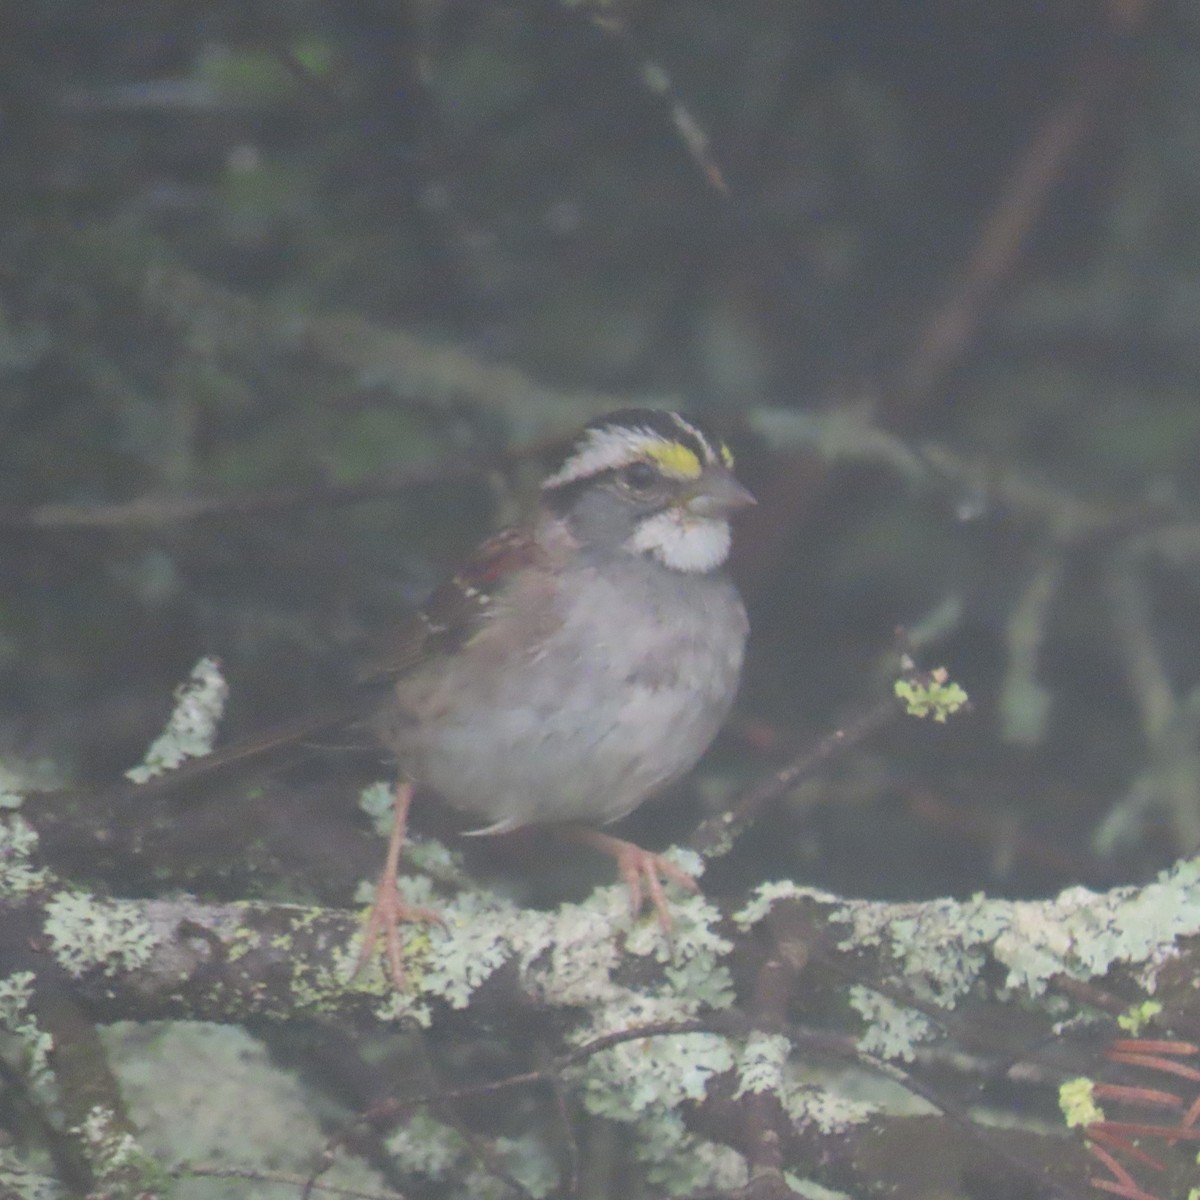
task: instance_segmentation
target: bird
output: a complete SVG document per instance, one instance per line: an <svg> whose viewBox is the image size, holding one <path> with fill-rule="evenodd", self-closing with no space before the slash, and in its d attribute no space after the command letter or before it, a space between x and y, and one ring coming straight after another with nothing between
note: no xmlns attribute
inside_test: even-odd
<svg viewBox="0 0 1200 1200"><path fill-rule="evenodd" d="M728 572L732 515L756 501L735 475L730 448L697 419L673 411L631 408L605 414L586 424L542 484L530 516L484 541L410 619L392 633L363 676L382 698L371 721L376 738L398 765L392 832L358 957L358 970L372 959L382 938L385 969L396 988L405 986L400 928L407 922L437 921L436 913L404 903L397 877L414 792L427 788L483 824L474 835L501 834L528 826L552 826L614 858L636 916L648 896L668 937L672 923L663 883L698 890L692 877L669 860L602 830L687 773L705 752L729 714L738 689L749 628L746 609Z"/></svg>
<svg viewBox="0 0 1200 1200"><path fill-rule="evenodd" d="M545 479L527 519L486 539L419 609L394 622L358 671L358 685L339 701L223 747L145 783L115 785L86 795L88 811L108 813L104 828L119 828L152 797L270 759L339 730L366 733L396 765L393 828L355 967L361 972L383 938L385 972L399 991L404 985L401 925L439 920L434 911L405 904L397 880L412 799L419 788L484 822L475 835L499 834L530 826L549 826L614 858L636 915L648 897L669 939L671 918L663 881L696 891L695 880L673 862L602 830L687 773L709 746L731 710L738 688L749 627L746 610L728 572L732 516L756 501L737 479L729 447L696 418L668 410L629 408L602 415L583 427ZM43 827L43 844L54 837L53 824Z"/></svg>

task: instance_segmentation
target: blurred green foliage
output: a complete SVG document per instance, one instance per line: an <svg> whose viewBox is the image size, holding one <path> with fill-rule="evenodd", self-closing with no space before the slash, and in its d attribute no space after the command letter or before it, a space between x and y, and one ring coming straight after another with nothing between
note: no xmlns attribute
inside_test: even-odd
<svg viewBox="0 0 1200 1200"><path fill-rule="evenodd" d="M828 7L775 0L739 4L215 3L196 10L139 0L115 23L81 0L8 7L0 17L0 187L0 504L4 504L0 748L16 758L53 757L71 777L107 776L138 757L176 681L202 653L220 653L233 680L233 729L251 729L335 689L387 614L412 603L480 534L521 510L538 462L496 463L496 451L562 435L598 405L673 400L705 410L732 429L746 476L765 501L743 536L739 569L754 610L755 644L742 709L792 742L831 726L884 679L896 628L954 612L935 654L971 692L976 712L951 741L884 746L874 785L813 835L792 831L755 851L834 885L872 873L880 890L1042 889L1078 874L1147 873L1179 851L1187 822L1186 771L1200 616L1194 554L1183 549L1198 487L1196 142L1200 96L1195 13L1175 4L1124 34L1092 6L1008 3L974 11L933 4ZM904 371L955 282L971 276L987 222L1073 95L1091 110L1041 198L1025 198L1031 232L973 312L944 373L910 396ZM1060 862L1020 862L991 879L988 834L967 854L923 854L934 831L905 817L907 796L948 779L984 825L996 808L1065 848ZM191 497L226 498L229 509L199 519L31 527L28 505L157 504ZM1119 865L1089 858L1092 831L1138 789L1138 780L1159 780ZM864 395L876 405L875 434L850 420L838 451L803 450L781 417L859 411ZM387 495L382 482L419 467L446 479ZM921 465L924 442L962 463L953 481ZM764 765L731 741L722 767L744 778ZM893 434L908 465L902 475L874 452ZM254 496L298 488L296 503L256 510ZM329 489L361 486L371 503L328 503ZM1172 525L1172 549L1127 538ZM1114 608L1111 578L1134 582L1135 600ZM496 465L467 483L466 466L484 458Z"/></svg>

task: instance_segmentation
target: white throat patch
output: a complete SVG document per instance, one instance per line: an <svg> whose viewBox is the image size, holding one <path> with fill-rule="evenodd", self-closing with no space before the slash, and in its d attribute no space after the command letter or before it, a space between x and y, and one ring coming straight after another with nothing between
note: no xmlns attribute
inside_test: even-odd
<svg viewBox="0 0 1200 1200"><path fill-rule="evenodd" d="M670 569L690 573L707 573L727 561L731 543L730 525L726 519L690 515L682 508L674 507L641 520L628 544L634 551L651 553Z"/></svg>

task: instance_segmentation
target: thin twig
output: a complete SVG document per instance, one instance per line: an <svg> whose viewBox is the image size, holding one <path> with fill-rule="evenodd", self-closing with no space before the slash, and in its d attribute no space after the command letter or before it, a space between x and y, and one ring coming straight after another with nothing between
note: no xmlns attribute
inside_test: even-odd
<svg viewBox="0 0 1200 1200"><path fill-rule="evenodd" d="M0 527L61 531L89 530L122 532L138 528L153 529L179 523L219 517L251 516L315 507L339 507L398 495L435 484L476 476L501 459L487 460L449 460L420 465L354 485L327 484L246 492L225 496L182 496L148 495L125 501L88 505L53 502L25 507L7 506L0 508Z"/></svg>
<svg viewBox="0 0 1200 1200"><path fill-rule="evenodd" d="M398 1192L374 1192L321 1183L311 1178L284 1172L222 1166L210 1166L182 1163L173 1167L170 1172L174 1178L197 1177L224 1179L241 1179L263 1183L275 1183L285 1186L299 1188L303 1194L316 1190L353 1200L405 1200L404 1195Z"/></svg>
<svg viewBox="0 0 1200 1200"><path fill-rule="evenodd" d="M1009 1149L998 1136L972 1119L967 1113L948 1103L940 1094L907 1071L885 1060L855 1049L852 1055L860 1064L894 1081L906 1090L928 1102L950 1121L964 1130L976 1142L985 1147L1008 1166L1018 1178L1025 1178L1065 1200L1086 1200L1083 1194L1070 1185L1050 1179L1043 1166L1035 1165Z"/></svg>
<svg viewBox="0 0 1200 1200"><path fill-rule="evenodd" d="M894 698L890 698L866 710L845 725L827 734L783 767L752 785L739 796L733 808L704 821L688 840L687 845L705 857L717 857L727 852L736 840L756 822L768 805L783 795L799 782L823 769L835 758L876 734L903 716L904 710Z"/></svg>
<svg viewBox="0 0 1200 1200"><path fill-rule="evenodd" d="M1127 39L1144 18L1150 5L1142 0L1110 0L1105 37L1079 64L1073 89L1046 117L1010 178L1009 184L988 216L963 272L951 287L898 372L891 399L892 418L908 417L928 399L948 373L969 351L992 298L1017 267L1067 163L1092 130L1098 110L1127 77Z"/></svg>

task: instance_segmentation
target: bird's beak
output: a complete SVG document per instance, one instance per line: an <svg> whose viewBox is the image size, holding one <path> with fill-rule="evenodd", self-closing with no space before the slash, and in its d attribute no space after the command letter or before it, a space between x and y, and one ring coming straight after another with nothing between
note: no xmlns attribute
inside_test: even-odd
<svg viewBox="0 0 1200 1200"><path fill-rule="evenodd" d="M708 468L697 483L696 489L683 506L689 515L708 518L724 516L732 511L757 504L753 495L724 467L714 466Z"/></svg>

